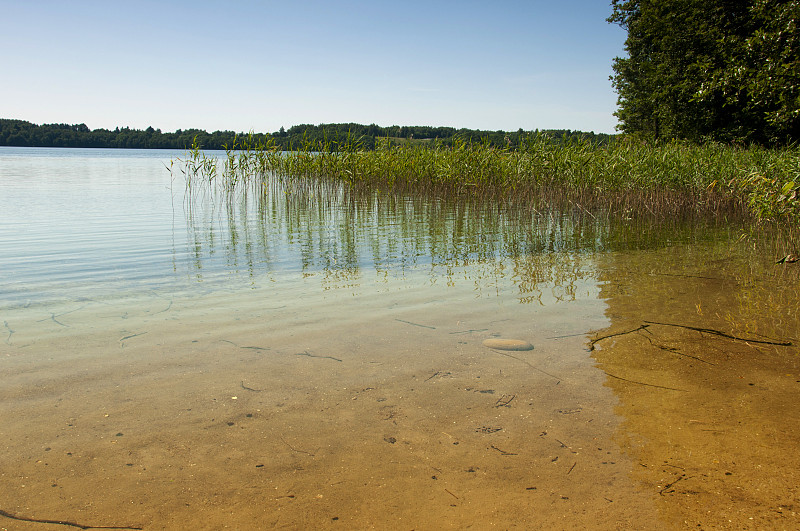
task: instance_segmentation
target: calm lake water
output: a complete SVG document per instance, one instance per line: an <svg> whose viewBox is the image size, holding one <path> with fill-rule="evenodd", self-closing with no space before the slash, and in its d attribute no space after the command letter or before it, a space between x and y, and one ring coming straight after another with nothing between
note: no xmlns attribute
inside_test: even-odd
<svg viewBox="0 0 800 531"><path fill-rule="evenodd" d="M800 414L798 273L793 264L775 265L775 252L741 237L744 228L672 221L658 226L572 212L543 212L482 201L358 194L330 185L273 180L263 194L244 189L232 197L202 187L188 194L175 151L0 148L0 431L6 446L0 458L0 529L43 529L43 520L144 529L299 528L638 528L797 528ZM500 351L482 345L489 338L520 339L534 344L533 351Z"/></svg>

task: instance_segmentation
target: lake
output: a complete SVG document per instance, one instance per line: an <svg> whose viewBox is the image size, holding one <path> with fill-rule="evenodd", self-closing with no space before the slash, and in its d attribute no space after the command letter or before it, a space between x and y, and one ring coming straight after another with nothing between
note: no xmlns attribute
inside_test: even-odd
<svg viewBox="0 0 800 531"><path fill-rule="evenodd" d="M799 264L775 264L776 254L736 225L674 220L657 224L582 212L545 212L470 198L401 196L353 191L328 183L273 179L264 187L226 195L209 187L188 191L176 151L0 148L0 431L6 446L0 457L0 525L13 529L63 528L63 523L135 529L362 528L394 529L475 528L797 528L800 476ZM499 350L482 343L495 338L528 341L534 350Z"/></svg>

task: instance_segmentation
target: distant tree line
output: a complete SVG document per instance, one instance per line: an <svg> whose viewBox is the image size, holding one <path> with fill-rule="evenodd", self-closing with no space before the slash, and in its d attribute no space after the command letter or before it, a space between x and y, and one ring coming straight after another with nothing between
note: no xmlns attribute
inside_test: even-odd
<svg viewBox="0 0 800 531"><path fill-rule="evenodd" d="M164 133L159 129L149 127L144 130L125 128L91 130L84 124L71 125L67 124L49 124L37 125L23 120L0 119L0 145L7 146L30 147L114 148L161 149L184 149L190 147L195 139L201 145L210 149L221 149L223 145L232 145L236 134L231 131L216 131L212 133L197 129L178 130L173 133Z"/></svg>
<svg viewBox="0 0 800 531"><path fill-rule="evenodd" d="M609 134L566 130L526 131L520 129L514 132L459 129L449 127L411 126L398 126L382 127L374 124L366 125L353 123L312 125L308 124L298 125L269 134L261 133L236 133L232 131L216 131L211 133L197 129L178 130L174 132L166 132L150 127L144 130L125 128L91 130L84 124L35 124L22 120L0 119L0 146L41 147L171 149L188 149L195 143L203 149L223 149L237 145L246 137L251 144L271 142L280 149L287 150L315 146L327 145L332 149L348 144L357 145L359 149L370 150L375 148L376 140L383 139L396 143L410 142L429 143L436 140L446 145L456 141L483 142L496 147L516 147L531 133L541 133L551 137L555 143L579 139L602 143L608 142L614 136Z"/></svg>
<svg viewBox="0 0 800 531"><path fill-rule="evenodd" d="M677 138L699 141L708 140L779 145L800 142L800 0L612 0L613 11L608 21L619 25L627 31L626 57L615 59L613 82L618 94L618 115L622 131L657 140Z"/></svg>

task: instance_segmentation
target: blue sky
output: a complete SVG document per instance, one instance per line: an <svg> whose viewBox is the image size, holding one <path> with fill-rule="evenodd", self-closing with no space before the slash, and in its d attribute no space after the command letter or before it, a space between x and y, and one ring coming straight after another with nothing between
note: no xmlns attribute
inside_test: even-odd
<svg viewBox="0 0 800 531"><path fill-rule="evenodd" d="M382 125L425 125L494 130L568 129L601 132L614 132L616 97L608 79L613 58L624 53L625 31L606 22L611 0L489 1L318 1L284 0L279 2L250 0L206 1L77 1L0 0L3 53L0 57L0 117L22 119L37 123L86 123L90 128L153 127L166 131L191 128L265 132L304 123L351 122Z"/></svg>

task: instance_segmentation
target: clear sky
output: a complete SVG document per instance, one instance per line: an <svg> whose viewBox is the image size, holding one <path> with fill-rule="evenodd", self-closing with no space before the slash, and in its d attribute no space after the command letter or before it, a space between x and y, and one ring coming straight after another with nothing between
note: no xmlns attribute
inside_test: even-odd
<svg viewBox="0 0 800 531"><path fill-rule="evenodd" d="M492 130L567 129L614 133L616 97L609 80L613 57L623 55L624 30L605 21L610 12L610 0L451 1L447 0L228 1L139 0L1 0L0 118L16 118L38 123L86 123L90 128L189 129L271 132L291 125L350 122L382 125L423 125Z"/></svg>

